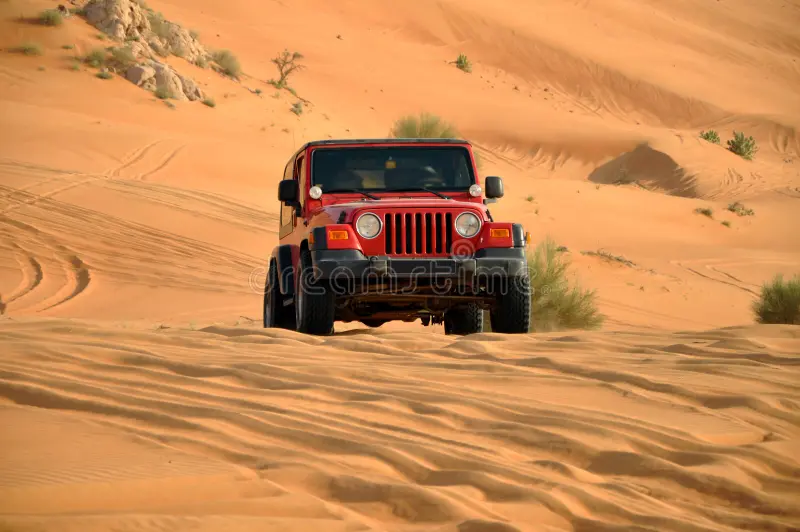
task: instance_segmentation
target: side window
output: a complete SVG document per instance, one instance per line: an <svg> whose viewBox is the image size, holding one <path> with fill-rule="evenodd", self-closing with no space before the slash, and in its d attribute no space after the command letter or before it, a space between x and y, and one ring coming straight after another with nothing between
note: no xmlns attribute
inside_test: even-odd
<svg viewBox="0 0 800 532"><path fill-rule="evenodd" d="M292 221L292 214L293 208L282 203L281 205L280 218L280 226L282 227L290 225ZM284 175L284 180L289 180L293 179L294 159L286 165Z"/></svg>
<svg viewBox="0 0 800 532"><path fill-rule="evenodd" d="M306 178L305 174L306 172L306 168L305 159L304 155L300 155L297 160L297 163L295 169L295 179L297 179L299 183L301 192L305 189Z"/></svg>

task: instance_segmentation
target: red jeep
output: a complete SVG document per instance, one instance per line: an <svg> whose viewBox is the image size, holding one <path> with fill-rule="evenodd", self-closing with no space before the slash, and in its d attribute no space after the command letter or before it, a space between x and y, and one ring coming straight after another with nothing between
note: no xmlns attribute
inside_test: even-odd
<svg viewBox="0 0 800 532"><path fill-rule="evenodd" d="M494 221L486 205L504 196L501 177L485 177L485 200L479 182L471 144L458 139L374 139L370 140L329 140L308 142L289 159L277 194L281 203L279 244L272 252L265 286L263 322L265 327L281 327L317 335L332 334L335 321L357 321L374 328L394 319L410 322L420 318L424 325L444 322L445 334L469 334L483 331L483 311L488 309L493 332L528 333L531 309L526 249L529 238L520 224Z"/></svg>

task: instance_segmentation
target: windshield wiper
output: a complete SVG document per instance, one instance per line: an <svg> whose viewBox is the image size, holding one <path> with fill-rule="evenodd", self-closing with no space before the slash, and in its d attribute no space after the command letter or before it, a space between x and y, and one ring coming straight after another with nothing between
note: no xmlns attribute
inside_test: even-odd
<svg viewBox="0 0 800 532"><path fill-rule="evenodd" d="M450 200L451 198L437 191L422 187L407 187L409 188L393 189L388 189L384 192L413 192L417 191L422 192L429 192L434 194L446 200Z"/></svg>
<svg viewBox="0 0 800 532"><path fill-rule="evenodd" d="M355 193L359 193L371 199L377 200L381 199L378 197L358 189L335 189L331 190L325 191L326 194L337 193L348 193L346 192Z"/></svg>

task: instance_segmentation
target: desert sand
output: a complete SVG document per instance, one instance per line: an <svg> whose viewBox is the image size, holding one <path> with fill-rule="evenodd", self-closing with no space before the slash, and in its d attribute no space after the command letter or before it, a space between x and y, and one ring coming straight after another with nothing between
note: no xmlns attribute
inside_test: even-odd
<svg viewBox="0 0 800 532"><path fill-rule="evenodd" d="M1 0L0 5L0 424L0 528L11 530L272 530L595 531L638 530L667 531L798 530L800 516L800 327L756 324L750 307L764 281L800 271L800 3L789 0L744 1L632 0L512 2L508 0L293 2L150 0L148 5L197 34L207 48L232 50L245 70L238 82L173 56L166 59L216 100L213 108L189 101L164 102L119 76L101 80L87 65L73 71L74 57L111 42L77 15L55 28L22 21L58 4L40 0ZM522 222L536 242L549 236L566 249L576 281L596 291L606 322L600 331L452 337L418 324L391 324L375 329L337 323L337 335L321 338L259 327L264 266L277 237L277 183L293 150L312 139L386 136L394 119L424 110L453 122L483 158L482 174L503 176L507 195L491 208L495 219ZM305 103L302 115L290 112L297 98L266 83L277 74L270 59L285 49L302 52L304 69L292 75L291 86ZM760 150L748 161L724 148L735 130L754 137ZM41 56L9 51L27 41L40 45ZM452 64L461 52L473 61L470 74ZM725 208L737 201L754 212L740 217ZM699 132L718 130L721 146L700 139Z"/></svg>

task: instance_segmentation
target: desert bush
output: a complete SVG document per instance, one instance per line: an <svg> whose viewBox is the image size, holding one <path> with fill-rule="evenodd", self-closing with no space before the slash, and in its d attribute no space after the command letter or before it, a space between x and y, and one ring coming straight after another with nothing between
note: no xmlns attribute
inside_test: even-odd
<svg viewBox="0 0 800 532"><path fill-rule="evenodd" d="M41 46L35 43L30 42L8 49L14 53L19 53L25 55L33 56L37 56L42 55L42 50Z"/></svg>
<svg viewBox="0 0 800 532"><path fill-rule="evenodd" d="M746 208L744 205L738 202L735 202L728 205L727 209L731 212L735 213L739 216L750 216L754 215L753 209Z"/></svg>
<svg viewBox="0 0 800 532"><path fill-rule="evenodd" d="M106 71L101 71L96 74L96 78L97 77L104 80L111 79L113 76L110 72Z"/></svg>
<svg viewBox="0 0 800 532"><path fill-rule="evenodd" d="M228 50L218 50L213 53L212 60L222 69L223 73L232 78L238 79L242 71L240 63L234 54Z"/></svg>
<svg viewBox="0 0 800 532"><path fill-rule="evenodd" d="M752 160L753 157L758 150L756 143L752 136L746 138L743 133L734 131L734 138L727 141L728 150L748 160Z"/></svg>
<svg viewBox="0 0 800 532"><path fill-rule="evenodd" d="M84 62L88 65L95 68L99 68L105 64L108 58L108 54L106 50L101 48L95 48L90 52L83 58Z"/></svg>
<svg viewBox="0 0 800 532"><path fill-rule="evenodd" d="M63 24L63 16L58 10L54 9L48 9L40 13L38 19L39 23L46 26L50 26L54 27L59 26Z"/></svg>
<svg viewBox="0 0 800 532"><path fill-rule="evenodd" d="M771 324L787 324L800 325L800 274L796 274L791 280L784 281L783 276L779 274L774 277L771 282L763 283L759 299L754 302L752 308L758 323Z"/></svg>
<svg viewBox="0 0 800 532"><path fill-rule="evenodd" d="M170 89L164 86L160 86L155 89L154 94L158 99L167 100L174 97Z"/></svg>
<svg viewBox="0 0 800 532"><path fill-rule="evenodd" d="M208 97L209 98L206 98L201 102L205 105L212 108L216 106L216 104L214 100L212 98Z"/></svg>
<svg viewBox="0 0 800 532"><path fill-rule="evenodd" d="M455 63L457 67L463 71L468 73L472 72L472 67L471 63L465 54L459 54L459 55Z"/></svg>
<svg viewBox="0 0 800 532"><path fill-rule="evenodd" d="M302 102L295 102L292 106L291 111L295 114L299 116L303 111L303 106Z"/></svg>
<svg viewBox="0 0 800 532"><path fill-rule="evenodd" d="M706 216L710 218L713 217L713 210L709 208L705 207L697 207L699 208L695 209L695 213L700 214Z"/></svg>
<svg viewBox="0 0 800 532"><path fill-rule="evenodd" d="M147 17L150 24L151 31L157 36L161 38L167 38L170 34L170 23L165 19L161 13L148 12Z"/></svg>
<svg viewBox="0 0 800 532"><path fill-rule="evenodd" d="M118 67L125 69L135 64L137 61L134 53L130 47L127 46L123 47L116 47L111 50L111 59Z"/></svg>
<svg viewBox="0 0 800 532"><path fill-rule="evenodd" d="M455 138L459 135L454 126L444 121L438 116L427 113L421 113L419 116L409 115L402 117L395 122L389 134L395 138Z"/></svg>
<svg viewBox="0 0 800 532"><path fill-rule="evenodd" d="M712 143L716 144L720 144L721 140L718 134L714 129L709 131L702 131L700 134L700 138Z"/></svg>
<svg viewBox="0 0 800 532"><path fill-rule="evenodd" d="M270 80L270 84L279 89L287 87L288 79L289 76L296 71L305 67L296 62L304 57L298 52L290 52L286 49L280 54L271 60L276 66L279 72L279 76L277 80Z"/></svg>
<svg viewBox="0 0 800 532"><path fill-rule="evenodd" d="M597 329L605 322L605 316L600 313L596 304L596 294L594 290L582 289L577 283L571 284L568 277L569 262L552 239L548 238L538 244L528 256L528 270L531 286L531 330L536 331L550 331L572 329ZM491 331L489 312L484 312L484 331Z"/></svg>

